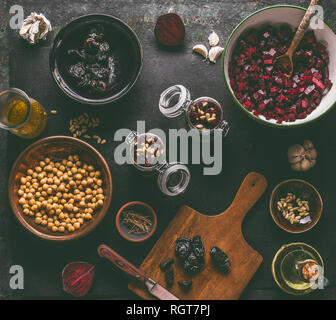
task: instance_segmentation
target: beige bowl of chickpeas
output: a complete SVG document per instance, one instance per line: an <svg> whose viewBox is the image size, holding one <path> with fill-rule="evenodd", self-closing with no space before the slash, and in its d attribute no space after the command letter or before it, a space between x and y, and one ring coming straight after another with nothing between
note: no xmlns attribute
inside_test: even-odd
<svg viewBox="0 0 336 320"><path fill-rule="evenodd" d="M104 217L110 205L112 194L112 179L108 165L101 154L89 144L78 139L66 136L54 136L39 140L28 147L19 155L10 172L8 189L10 202L13 212L18 220L24 227L35 235L41 238L54 241L65 241L79 238L87 234L97 227Z"/></svg>

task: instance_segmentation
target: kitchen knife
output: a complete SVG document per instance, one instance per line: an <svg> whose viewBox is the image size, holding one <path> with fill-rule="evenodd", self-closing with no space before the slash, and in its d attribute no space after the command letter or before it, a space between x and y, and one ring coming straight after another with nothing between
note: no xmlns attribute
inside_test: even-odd
<svg viewBox="0 0 336 320"><path fill-rule="evenodd" d="M109 259L116 267L125 272L129 275L145 284L149 293L154 296L161 300L180 300L172 294L166 289L149 277L144 273L122 257L112 249L106 245L103 244L98 247L98 253L100 257Z"/></svg>

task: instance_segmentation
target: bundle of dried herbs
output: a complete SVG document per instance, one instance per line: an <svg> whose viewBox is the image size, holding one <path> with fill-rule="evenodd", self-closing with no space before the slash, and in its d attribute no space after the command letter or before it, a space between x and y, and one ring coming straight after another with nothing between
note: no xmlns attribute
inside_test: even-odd
<svg viewBox="0 0 336 320"><path fill-rule="evenodd" d="M126 210L122 212L122 216L121 220L123 224L128 228L129 233L136 235L149 234L151 230L153 223L152 219L148 216L144 216L143 214L130 210Z"/></svg>

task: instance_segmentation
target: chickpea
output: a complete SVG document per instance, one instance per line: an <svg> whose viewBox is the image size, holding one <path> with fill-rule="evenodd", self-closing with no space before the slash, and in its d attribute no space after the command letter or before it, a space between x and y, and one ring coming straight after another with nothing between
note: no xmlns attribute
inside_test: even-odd
<svg viewBox="0 0 336 320"><path fill-rule="evenodd" d="M22 184L26 184L27 183L27 179L23 177L20 179L20 181Z"/></svg>
<svg viewBox="0 0 336 320"><path fill-rule="evenodd" d="M82 174L78 173L75 175L75 179L80 180L82 179Z"/></svg>
<svg viewBox="0 0 336 320"><path fill-rule="evenodd" d="M73 225L75 229L79 229L81 225L80 224L79 222L75 222Z"/></svg>
<svg viewBox="0 0 336 320"><path fill-rule="evenodd" d="M104 203L103 200L98 200L97 202L97 206L102 207Z"/></svg>
<svg viewBox="0 0 336 320"><path fill-rule="evenodd" d="M48 222L47 228L50 229L52 229L53 225L54 226L53 222Z"/></svg>
<svg viewBox="0 0 336 320"><path fill-rule="evenodd" d="M84 218L87 220L88 220L92 219L92 215L88 213L87 215L86 213Z"/></svg>
<svg viewBox="0 0 336 320"><path fill-rule="evenodd" d="M41 224L44 226L48 225L47 224L47 220L43 219L45 220L42 220Z"/></svg>
<svg viewBox="0 0 336 320"><path fill-rule="evenodd" d="M27 208L26 207L23 211L24 214L29 215L30 210Z"/></svg>
<svg viewBox="0 0 336 320"><path fill-rule="evenodd" d="M36 217L35 220L36 225L37 224L41 224L42 222L42 221L41 217Z"/></svg>
<svg viewBox="0 0 336 320"><path fill-rule="evenodd" d="M37 173L41 173L42 172L42 168L39 166L38 165L35 169L35 170Z"/></svg>
<svg viewBox="0 0 336 320"><path fill-rule="evenodd" d="M60 226L60 222L57 220L56 219L54 223L56 227L59 227Z"/></svg>
<svg viewBox="0 0 336 320"><path fill-rule="evenodd" d="M58 231L58 227L56 226L52 226L52 230L53 232L57 232Z"/></svg>
<svg viewBox="0 0 336 320"><path fill-rule="evenodd" d="M58 226L58 231L63 233L64 231L65 233L65 227L64 226L60 226L59 228Z"/></svg>
<svg viewBox="0 0 336 320"><path fill-rule="evenodd" d="M81 161L76 161L75 165L78 167L80 167L82 165Z"/></svg>

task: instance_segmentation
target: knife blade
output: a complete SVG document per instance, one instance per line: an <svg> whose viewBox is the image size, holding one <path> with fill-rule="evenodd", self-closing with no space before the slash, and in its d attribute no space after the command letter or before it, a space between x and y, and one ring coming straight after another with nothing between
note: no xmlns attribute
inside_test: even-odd
<svg viewBox="0 0 336 320"><path fill-rule="evenodd" d="M103 258L106 258L112 262L118 268L134 278L144 283L147 288L148 292L152 295L161 300L179 300L179 299L158 283L152 279L147 276L144 272L137 268L128 261L122 257L107 245L103 244L98 247L98 255Z"/></svg>
<svg viewBox="0 0 336 320"><path fill-rule="evenodd" d="M158 283L153 280L154 279L148 278L145 284L148 289L148 292L154 296L161 300L179 300L179 299Z"/></svg>

